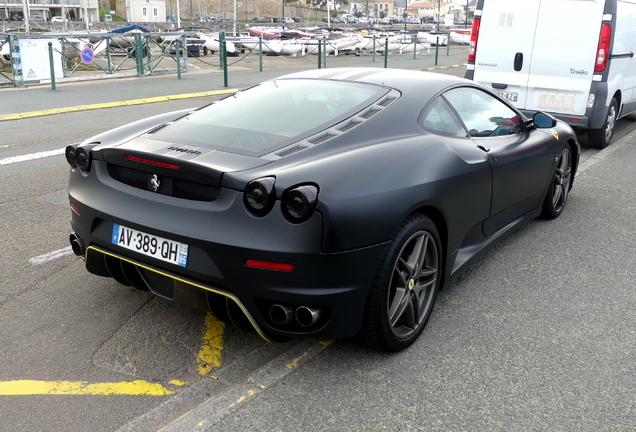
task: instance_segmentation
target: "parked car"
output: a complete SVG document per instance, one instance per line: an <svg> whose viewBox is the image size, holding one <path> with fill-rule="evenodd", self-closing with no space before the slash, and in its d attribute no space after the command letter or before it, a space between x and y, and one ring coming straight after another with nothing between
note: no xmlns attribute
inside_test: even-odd
<svg viewBox="0 0 636 432"><path fill-rule="evenodd" d="M576 0L565 2L551 0L539 2L512 2L505 0L479 0L477 6L469 50L467 77L488 86L518 108L530 114L541 109L568 123L582 134L586 134L588 143L595 148L603 148L611 143L617 119L636 111L636 26L636 1L606 0L594 1Z"/></svg>
<svg viewBox="0 0 636 432"><path fill-rule="evenodd" d="M268 18L264 18L260 17L261 18L254 18L252 21L252 23L266 23L270 22Z"/></svg>
<svg viewBox="0 0 636 432"><path fill-rule="evenodd" d="M281 341L296 337L330 338L357 335L375 349L398 351L416 341L431 315L438 291L474 263L505 234L535 217L556 218L562 213L575 177L580 149L571 127L542 112L530 119L483 86L461 78L432 73L374 68L327 69L298 72L246 89L201 108L158 115L98 135L66 148L66 158L71 167L68 192L70 202L73 252L82 257L88 271L180 303L207 310L242 329L255 328L264 338Z"/></svg>
<svg viewBox="0 0 636 432"><path fill-rule="evenodd" d="M64 22L68 21L67 19L61 16L54 16L51 18L51 22ZM110 17L111 18L110 20L112 21L112 17L109 15L105 15L104 18L105 21L107 21L106 17Z"/></svg>
<svg viewBox="0 0 636 432"><path fill-rule="evenodd" d="M302 23L303 21L304 20L300 17L294 17L292 18L295 23Z"/></svg>

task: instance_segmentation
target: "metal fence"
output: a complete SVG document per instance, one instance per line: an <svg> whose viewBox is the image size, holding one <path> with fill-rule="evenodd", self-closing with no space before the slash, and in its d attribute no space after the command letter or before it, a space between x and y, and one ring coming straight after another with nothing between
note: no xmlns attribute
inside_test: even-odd
<svg viewBox="0 0 636 432"><path fill-rule="evenodd" d="M20 87L31 84L39 84L54 81L62 82L83 79L94 79L112 76L141 76L165 73L180 73L188 70L188 39L195 33L87 33L77 34L53 35L49 34L35 35L14 34L0 37L0 46L3 62L0 71L0 86L10 85Z"/></svg>
<svg viewBox="0 0 636 432"><path fill-rule="evenodd" d="M89 33L25 35L21 34L0 35L0 49L3 54L3 66L0 70L0 86L23 86L33 84L51 83L54 88L56 82L98 79L106 77L143 76L176 72L179 77L191 67L198 69L209 67L223 70L225 87L227 83L228 68L242 62L253 69L257 58L258 69L262 72L264 56L282 54L280 42L261 39L254 45L241 44L237 39L220 32L217 42L226 47L225 41L234 48L221 55L219 50L208 56L211 50L199 45L204 41L198 38L195 32L168 32L164 33ZM439 35L436 40L424 40L413 34L403 35L399 39L370 35L364 39L366 44L358 44L344 48L339 47L340 40L327 38L314 40L292 55L283 55L290 63L296 60L310 67L327 67L335 61L327 58L334 57L355 56L358 60L345 61L352 66L363 66L370 63L383 63L386 68L390 60L435 58L434 65L438 64L438 57L449 54L452 46L454 52L466 50L466 46L452 43L447 35Z"/></svg>

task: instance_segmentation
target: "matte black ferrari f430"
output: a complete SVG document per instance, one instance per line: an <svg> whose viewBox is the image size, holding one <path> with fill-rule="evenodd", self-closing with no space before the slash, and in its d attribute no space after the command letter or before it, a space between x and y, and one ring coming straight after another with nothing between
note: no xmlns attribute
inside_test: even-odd
<svg viewBox="0 0 636 432"><path fill-rule="evenodd" d="M242 328L254 328L268 340L287 340L294 337L330 338L357 335L374 348L397 352L415 342L429 319L438 291L505 233L536 216L555 218L562 212L574 179L580 151L572 128L542 112L529 119L485 88L466 80L438 74L386 69L329 69L292 74L238 92L199 109L175 112L143 120L91 138L65 150L71 169L69 186L74 252L85 259L87 271L207 311Z"/></svg>

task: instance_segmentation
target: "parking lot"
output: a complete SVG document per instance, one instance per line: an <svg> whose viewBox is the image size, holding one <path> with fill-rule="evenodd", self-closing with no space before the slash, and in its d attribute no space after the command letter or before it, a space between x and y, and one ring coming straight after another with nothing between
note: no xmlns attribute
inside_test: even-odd
<svg viewBox="0 0 636 432"><path fill-rule="evenodd" d="M636 135L634 118L620 120L614 144L602 151L583 148L581 169L563 215L555 221L534 221L519 229L441 293L429 324L414 346L398 354L379 354L350 339L327 341L302 340L271 345L253 333L246 334L207 315L87 273L81 260L67 252L70 214L66 192L68 166L60 151L68 144L131 121L155 114L205 104L226 91L219 70L192 67L181 81L172 76L65 84L55 93L48 86L0 90L0 178L3 249L0 288L0 393L2 429L14 431L44 431L445 430L524 431L528 430L633 431L636 388L636 326L633 319L636 234L634 216L636 197ZM229 88L241 88L282 73L314 66L315 57L304 59L267 58L263 73L254 60L231 69ZM435 64L430 56L416 68L463 76L463 52L457 52ZM369 57L328 57L327 67L373 65ZM415 60L391 58L393 67L408 67ZM8 119L19 112L32 115Z"/></svg>

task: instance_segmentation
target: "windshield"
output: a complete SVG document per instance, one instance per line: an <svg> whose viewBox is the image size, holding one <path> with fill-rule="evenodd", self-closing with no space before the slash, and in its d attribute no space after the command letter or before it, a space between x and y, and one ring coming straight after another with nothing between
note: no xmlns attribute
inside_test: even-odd
<svg viewBox="0 0 636 432"><path fill-rule="evenodd" d="M268 82L236 94L194 113L156 133L154 139L170 142L214 149L253 156L261 156L335 124L354 114L374 102L387 93L388 89L373 85L345 82L313 80L289 79Z"/></svg>

